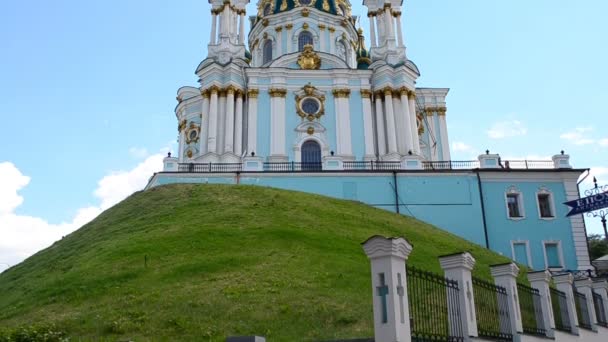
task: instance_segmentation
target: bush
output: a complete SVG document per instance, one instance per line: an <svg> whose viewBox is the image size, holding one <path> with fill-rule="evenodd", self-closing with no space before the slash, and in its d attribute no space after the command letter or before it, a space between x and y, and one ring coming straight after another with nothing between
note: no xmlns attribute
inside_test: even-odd
<svg viewBox="0 0 608 342"><path fill-rule="evenodd" d="M53 326L23 326L17 328L0 330L0 342L68 342L69 338L66 337L66 333L59 330Z"/></svg>

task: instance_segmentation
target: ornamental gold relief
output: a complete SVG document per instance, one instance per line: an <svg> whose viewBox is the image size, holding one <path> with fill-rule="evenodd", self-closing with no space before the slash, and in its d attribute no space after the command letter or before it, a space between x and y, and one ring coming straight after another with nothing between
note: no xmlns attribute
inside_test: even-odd
<svg viewBox="0 0 608 342"><path fill-rule="evenodd" d="M250 98L257 98L259 93L259 90L257 89L249 89L247 93L247 96Z"/></svg>
<svg viewBox="0 0 608 342"><path fill-rule="evenodd" d="M286 95L287 91L286 89L270 88L268 91L269 95L272 97L283 97L283 99Z"/></svg>
<svg viewBox="0 0 608 342"><path fill-rule="evenodd" d="M337 98L348 98L350 95L350 89L344 88L342 89L334 89L332 90L332 94Z"/></svg>
<svg viewBox="0 0 608 342"><path fill-rule="evenodd" d="M303 51L298 58L297 62L301 69L308 70L316 70L320 69L321 65L321 59L316 52L313 51L313 46L309 44L306 44Z"/></svg>
<svg viewBox="0 0 608 342"><path fill-rule="evenodd" d="M196 124L193 122L191 122L186 132L186 143L188 144L193 143L197 143L199 140L200 134L200 130L201 130L200 126Z"/></svg>
<svg viewBox="0 0 608 342"><path fill-rule="evenodd" d="M361 96L363 98L371 99L372 94L371 90L363 89L360 90Z"/></svg>
<svg viewBox="0 0 608 342"><path fill-rule="evenodd" d="M295 99L296 105L296 112L302 119L306 119L310 121L314 121L316 119L320 119L324 115L325 107L324 109L325 96L323 93L309 83L303 87L300 91L296 93ZM316 102L316 111L306 112L305 108L303 107L304 101L312 101ZM314 132L314 127L313 129L313 133L308 133L312 135Z"/></svg>

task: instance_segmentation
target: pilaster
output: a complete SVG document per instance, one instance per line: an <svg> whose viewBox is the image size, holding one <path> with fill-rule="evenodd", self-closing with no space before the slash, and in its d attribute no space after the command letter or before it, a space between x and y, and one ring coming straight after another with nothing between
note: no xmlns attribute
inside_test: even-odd
<svg viewBox="0 0 608 342"><path fill-rule="evenodd" d="M247 117L248 123L247 127L248 131L247 138L248 138L247 147L247 151L249 155L252 152L257 152L257 119L258 99L259 89L249 89L247 93L248 98L247 102L248 106L248 113Z"/></svg>
<svg viewBox="0 0 608 342"><path fill-rule="evenodd" d="M469 252L461 253L439 257L440 264L445 273L445 277L457 281L459 285L460 296L459 297L460 303L448 303L448 305L458 305L460 309L464 336L470 340L470 337L478 337L477 321L475 307L475 299L473 295L473 291L472 276L471 272L475 266L476 260Z"/></svg>
<svg viewBox="0 0 608 342"><path fill-rule="evenodd" d="M418 131L417 119L416 112L415 92L411 91L408 94L410 124L412 131L412 149L414 154L420 155L421 153L419 136Z"/></svg>
<svg viewBox="0 0 608 342"><path fill-rule="evenodd" d="M401 133L403 137L405 149L404 154L406 154L411 151L414 154L413 139L412 135L413 131L411 124L409 104L408 94L408 90L404 88L399 90L402 110L399 113L402 118L403 126L401 130Z"/></svg>
<svg viewBox="0 0 608 342"><path fill-rule="evenodd" d="M497 265L491 266L491 273L494 278L496 285L503 287L506 289L508 300L509 315L511 326L511 331L509 331L513 336L515 341L520 340L519 334L523 332L523 327L517 285L517 277L519 273L519 267L514 263L508 263L510 264Z"/></svg>
<svg viewBox="0 0 608 342"><path fill-rule="evenodd" d="M235 121L235 125L234 148L234 154L240 158L243 150L243 94L241 90L236 91L236 98Z"/></svg>
<svg viewBox="0 0 608 342"><path fill-rule="evenodd" d="M351 131L350 116L349 101L350 91L347 87L343 89L334 89L332 93L334 97L335 107L337 147L337 155L343 157L352 157L352 150Z"/></svg>
<svg viewBox="0 0 608 342"><path fill-rule="evenodd" d="M285 89L271 88L269 91L271 106L271 122L270 153L269 160L273 162L280 162L287 161L285 142L285 129L286 125L285 120L285 97L287 92Z"/></svg>
<svg viewBox="0 0 608 342"><path fill-rule="evenodd" d="M589 318L591 326L593 331L598 331L597 323L597 319L596 315L594 302L593 297L593 282L589 277L584 279L575 280L574 285L578 292L584 294L586 298L587 305Z"/></svg>
<svg viewBox="0 0 608 342"><path fill-rule="evenodd" d="M208 149L208 153L217 153L217 142L218 104L218 88L213 86L210 90L210 103L208 131L208 141L207 145Z"/></svg>
<svg viewBox="0 0 608 342"><path fill-rule="evenodd" d="M532 288L538 289L541 300L541 305L543 321L542 322L542 328L545 329L547 337L552 338L556 335L554 331L555 325L550 290L551 275L549 271L545 270L546 271L533 272L529 272L527 276Z"/></svg>
<svg viewBox="0 0 608 342"><path fill-rule="evenodd" d="M557 289L565 293L566 297L567 306L569 321L571 325L571 333L578 335L579 331L578 324L579 326L574 299L573 286L573 278L572 274L568 273L554 276L553 278Z"/></svg>
<svg viewBox="0 0 608 342"><path fill-rule="evenodd" d="M374 139L373 125L372 110L371 98L372 94L370 90L361 90L362 105L363 113L364 129L365 149L365 153L364 160L373 160L375 152Z"/></svg>
<svg viewBox="0 0 608 342"><path fill-rule="evenodd" d="M226 92L227 94L226 101L225 122L224 145L224 153L234 153L234 133L235 111L235 88L229 87Z"/></svg>
<svg viewBox="0 0 608 342"><path fill-rule="evenodd" d="M383 108L383 104L382 93L379 91L374 94L376 122L377 138L378 153L381 157L386 154L386 145L385 124Z"/></svg>
<svg viewBox="0 0 608 342"><path fill-rule="evenodd" d="M592 287L593 291L598 294L602 297L602 299L604 310L604 314L608 316L608 285L608 281L604 279L600 279L593 282ZM604 318L608 319L608 317Z"/></svg>

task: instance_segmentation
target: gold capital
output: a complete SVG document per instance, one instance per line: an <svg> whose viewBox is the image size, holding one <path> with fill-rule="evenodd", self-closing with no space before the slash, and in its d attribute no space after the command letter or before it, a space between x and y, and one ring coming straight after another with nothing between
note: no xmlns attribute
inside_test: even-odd
<svg viewBox="0 0 608 342"><path fill-rule="evenodd" d="M208 98L206 99L210 98L210 90L208 89L204 90L201 90L201 94L203 97L204 98Z"/></svg>
<svg viewBox="0 0 608 342"><path fill-rule="evenodd" d="M276 33L277 32L281 32L282 30L282 26L278 26L276 27L275 28Z"/></svg>
<svg viewBox="0 0 608 342"><path fill-rule="evenodd" d="M360 90L361 94L361 97L364 98L369 98L367 99L371 98L372 93L371 90L366 89L362 89Z"/></svg>
<svg viewBox="0 0 608 342"><path fill-rule="evenodd" d="M416 94L415 91L412 91L408 92L408 98L410 99L414 99L416 98Z"/></svg>
<svg viewBox="0 0 608 342"><path fill-rule="evenodd" d="M384 88L383 91L385 96L390 96L392 97L393 92L392 88L388 87Z"/></svg>
<svg viewBox="0 0 608 342"><path fill-rule="evenodd" d="M323 24L319 24L318 27L320 30L324 30L326 27L327 26Z"/></svg>
<svg viewBox="0 0 608 342"><path fill-rule="evenodd" d="M335 28L333 27L329 27L328 30L333 33L334 31L335 33Z"/></svg>
<svg viewBox="0 0 608 342"><path fill-rule="evenodd" d="M308 29L309 27L308 23L304 23L302 27L305 29Z"/></svg>
<svg viewBox="0 0 608 342"><path fill-rule="evenodd" d="M286 89L272 88L268 90L268 92L271 97L280 97L284 98L286 95L287 91Z"/></svg>
<svg viewBox="0 0 608 342"><path fill-rule="evenodd" d="M257 98L259 93L259 90L257 89L249 89L247 93L247 96L250 98Z"/></svg>
<svg viewBox="0 0 608 342"><path fill-rule="evenodd" d="M350 95L350 89L346 88L340 88L336 89L333 89L332 92L335 98L348 98Z"/></svg>
<svg viewBox="0 0 608 342"><path fill-rule="evenodd" d="M290 24L285 25L285 27L287 30L291 30L293 28L293 24L290 23Z"/></svg>

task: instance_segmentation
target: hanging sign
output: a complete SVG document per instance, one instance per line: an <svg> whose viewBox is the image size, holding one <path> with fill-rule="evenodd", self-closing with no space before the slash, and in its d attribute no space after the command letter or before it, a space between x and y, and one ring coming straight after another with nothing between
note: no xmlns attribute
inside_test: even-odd
<svg viewBox="0 0 608 342"><path fill-rule="evenodd" d="M566 217L589 212L601 209L608 207L608 192L600 192L593 195L572 201L567 202L563 203L567 205L572 208Z"/></svg>

